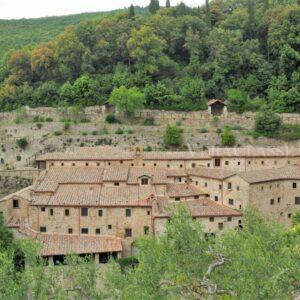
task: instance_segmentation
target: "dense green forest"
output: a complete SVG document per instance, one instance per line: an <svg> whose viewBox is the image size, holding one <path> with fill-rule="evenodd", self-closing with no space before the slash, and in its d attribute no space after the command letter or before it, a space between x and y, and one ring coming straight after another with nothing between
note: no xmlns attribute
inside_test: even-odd
<svg viewBox="0 0 300 300"><path fill-rule="evenodd" d="M300 9L296 0L214 0L199 8L189 8L183 3L175 7L160 7L157 0L151 0L149 7L149 15L138 13L134 7L120 13L84 21L78 25L67 27L64 32L50 41L31 47L27 47L5 55L0 70L0 110L10 110L22 105L39 106L55 106L63 104L71 105L75 104L84 106L100 104L108 100L113 90L122 87L122 91L128 96L133 90L143 94L145 107L164 109L191 110L205 109L207 100L216 97L229 100L229 109L233 111L257 110L264 105L278 112L300 112L300 38Z"/></svg>
<svg viewBox="0 0 300 300"><path fill-rule="evenodd" d="M6 52L13 49L16 50L25 47L31 48L35 45L42 42L48 42L64 31L67 26L78 25L80 22L104 16L113 15L120 13L125 10L114 10L116 11L106 12L85 13L73 15L30 19L10 20L0 20L0 62ZM137 7L135 9L138 15L147 15L148 9Z"/></svg>

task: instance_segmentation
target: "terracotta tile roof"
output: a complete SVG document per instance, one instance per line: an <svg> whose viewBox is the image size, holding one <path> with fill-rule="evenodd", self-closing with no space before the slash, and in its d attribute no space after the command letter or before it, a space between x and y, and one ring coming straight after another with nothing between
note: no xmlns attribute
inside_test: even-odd
<svg viewBox="0 0 300 300"><path fill-rule="evenodd" d="M131 167L129 171L128 184L138 184L138 179L142 176L147 176L152 178L152 184L163 184L167 183L167 173L165 168L155 167Z"/></svg>
<svg viewBox="0 0 300 300"><path fill-rule="evenodd" d="M106 167L104 170L103 176L103 180L104 182L107 181L127 181L129 171L129 167L127 166L112 166L110 167Z"/></svg>
<svg viewBox="0 0 300 300"><path fill-rule="evenodd" d="M187 177L188 173L187 175L187 170L183 168L175 169L169 169L168 167L167 172L167 177Z"/></svg>
<svg viewBox="0 0 300 300"><path fill-rule="evenodd" d="M238 172L223 169L219 168L212 168L201 167L197 168L192 168L187 171L190 176L196 176L206 178L217 179L221 180L229 177L237 173Z"/></svg>
<svg viewBox="0 0 300 300"><path fill-rule="evenodd" d="M238 148L210 148L209 151L209 155L212 157L287 157L300 156L300 148L267 148L248 146L250 147Z"/></svg>
<svg viewBox="0 0 300 300"><path fill-rule="evenodd" d="M251 184L252 183L266 182L270 181L279 180L300 180L300 167L295 165L287 166L280 168L271 169L259 170L250 171L238 173L238 177L239 176L247 182Z"/></svg>
<svg viewBox="0 0 300 300"><path fill-rule="evenodd" d="M112 235L78 235L54 234L40 233L30 228L27 223L24 223L22 227L19 230L20 233L37 240L41 243L41 247L40 254L42 256L65 255L70 254L88 254L97 253L118 252L122 251L122 239Z"/></svg>
<svg viewBox="0 0 300 300"><path fill-rule="evenodd" d="M188 209L193 217L206 217L235 216L242 216L241 213L226 206L205 198L194 200L182 202L178 202L172 203L168 202L166 198L160 198L155 202L155 206L153 211L154 215L154 218L168 218L177 207L181 204L185 205Z"/></svg>
<svg viewBox="0 0 300 300"><path fill-rule="evenodd" d="M1 201L5 201L14 197L18 197L29 201L31 200L31 194L33 187L34 186L30 186L28 187L27 187L14 193L8 195L0 199L0 203Z"/></svg>
<svg viewBox="0 0 300 300"><path fill-rule="evenodd" d="M226 101L223 101L219 99L212 99L208 101L207 104L209 106L210 106L218 102L223 104L226 105L227 105Z"/></svg>
<svg viewBox="0 0 300 300"><path fill-rule="evenodd" d="M12 217L6 222L6 226L10 228L19 228L21 223L21 222L20 218L16 217Z"/></svg>
<svg viewBox="0 0 300 300"><path fill-rule="evenodd" d="M98 184L102 183L103 175L103 167L53 167L48 170L42 175L40 177L37 181L35 185L34 190L38 192L45 192L50 191L52 192L56 190L59 184L66 183L72 183L74 184L79 183L94 184Z"/></svg>
<svg viewBox="0 0 300 300"><path fill-rule="evenodd" d="M142 157L143 155L144 160L205 160L209 159L208 153L204 151L200 152L190 152L186 151L184 152L143 152Z"/></svg>
<svg viewBox="0 0 300 300"><path fill-rule="evenodd" d="M193 186L186 183L169 183L171 184L167 184L167 195L170 197L185 197L201 195L205 195L205 193Z"/></svg>
<svg viewBox="0 0 300 300"><path fill-rule="evenodd" d="M59 206L151 206L151 200L148 199L152 195L156 195L155 187L151 186L128 186L106 187L102 187L99 185L82 185L78 184L74 185L64 184L59 186L56 192L51 196L36 194L33 197L32 205Z"/></svg>

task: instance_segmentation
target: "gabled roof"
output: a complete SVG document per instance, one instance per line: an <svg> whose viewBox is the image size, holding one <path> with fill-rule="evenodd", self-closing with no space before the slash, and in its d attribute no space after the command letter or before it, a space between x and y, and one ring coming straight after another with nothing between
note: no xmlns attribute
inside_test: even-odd
<svg viewBox="0 0 300 300"><path fill-rule="evenodd" d="M210 217L231 216L242 216L242 213L239 212L226 206L213 201L206 198L202 198L200 199L181 202L175 202L171 203L165 198L159 198L155 203L154 210L153 215L154 213L154 218L169 218L172 214L178 207L178 205L183 205L187 207L193 217Z"/></svg>
<svg viewBox="0 0 300 300"><path fill-rule="evenodd" d="M256 170L238 173L238 176L245 180L247 182L251 184L256 183L273 181L280 180L300 180L300 167L296 165L290 165L280 168L268 169L260 170Z"/></svg>
<svg viewBox="0 0 300 300"><path fill-rule="evenodd" d="M197 177L213 179L222 180L232 176L238 172L234 171L219 168L215 168L197 167L199 168L194 168L188 169L188 174L192 176L197 176Z"/></svg>
<svg viewBox="0 0 300 300"><path fill-rule="evenodd" d="M186 197L203 195L207 194L198 189L192 185L190 185L186 183L171 183L167 184L167 195L170 197Z"/></svg>
<svg viewBox="0 0 300 300"><path fill-rule="evenodd" d="M166 169L165 168L155 167L131 167L129 171L128 181L128 184L138 184L138 179L143 176L146 176L152 178L152 184L165 184L167 181Z"/></svg>
<svg viewBox="0 0 300 300"><path fill-rule="evenodd" d="M27 187L14 193L8 195L0 199L0 203L1 201L5 201L7 200L15 197L24 199L25 200L31 201L31 192L33 188L33 186L28 186L30 187Z"/></svg>
<svg viewBox="0 0 300 300"><path fill-rule="evenodd" d="M219 99L212 99L208 101L207 104L209 106L210 106L216 103L220 103L226 105L227 105L227 102L225 101L223 101Z"/></svg>

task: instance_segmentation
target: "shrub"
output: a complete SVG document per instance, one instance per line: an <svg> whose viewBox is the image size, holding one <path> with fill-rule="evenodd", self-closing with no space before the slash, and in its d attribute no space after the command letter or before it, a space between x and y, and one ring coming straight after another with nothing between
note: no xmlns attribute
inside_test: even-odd
<svg viewBox="0 0 300 300"><path fill-rule="evenodd" d="M146 152L151 152L152 151L152 147L151 146L147 146L144 150Z"/></svg>
<svg viewBox="0 0 300 300"><path fill-rule="evenodd" d="M135 132L131 129L128 129L127 132L129 134L133 134Z"/></svg>
<svg viewBox="0 0 300 300"><path fill-rule="evenodd" d="M27 147L28 143L27 138L20 138L19 140L18 138L16 142L17 144L21 149L25 149Z"/></svg>
<svg viewBox="0 0 300 300"><path fill-rule="evenodd" d="M82 132L83 137L84 136L87 136L87 132Z"/></svg>
<svg viewBox="0 0 300 300"><path fill-rule="evenodd" d="M14 121L16 124L20 124L26 121L28 116L27 117L27 112L25 107L21 107L16 110L16 116Z"/></svg>
<svg viewBox="0 0 300 300"><path fill-rule="evenodd" d="M166 129L164 137L164 141L165 145L170 146L181 146L183 141L182 134L182 129L175 125L168 125Z"/></svg>
<svg viewBox="0 0 300 300"><path fill-rule="evenodd" d="M130 257L122 258L118 260L118 262L120 266L123 271L127 268L129 267L133 268L134 267L138 264L138 260L134 257L132 256Z"/></svg>
<svg viewBox="0 0 300 300"><path fill-rule="evenodd" d="M48 117L44 120L47 122L53 122L53 119L50 117Z"/></svg>
<svg viewBox="0 0 300 300"><path fill-rule="evenodd" d="M105 121L108 123L112 124L116 123L120 124L121 123L117 117L113 114L108 114L106 117Z"/></svg>
<svg viewBox="0 0 300 300"><path fill-rule="evenodd" d="M124 130L120 128L118 128L115 133L119 135L124 134Z"/></svg>
<svg viewBox="0 0 300 300"><path fill-rule="evenodd" d="M266 136L271 136L275 134L280 130L282 126L282 122L280 118L277 114L270 110L265 107L261 111L256 114L255 125L255 130L259 133Z"/></svg>
<svg viewBox="0 0 300 300"><path fill-rule="evenodd" d="M68 121L64 122L63 129L65 131L66 131L70 129L70 122L66 122Z"/></svg>
<svg viewBox="0 0 300 300"><path fill-rule="evenodd" d="M202 128L198 130L200 131L198 132L202 133L206 133L209 131L205 128Z"/></svg>
<svg viewBox="0 0 300 300"><path fill-rule="evenodd" d="M33 122L39 122L40 120L39 116L37 114L35 117L34 115Z"/></svg>
<svg viewBox="0 0 300 300"><path fill-rule="evenodd" d="M276 133L276 138L288 141L297 140L299 140L300 138L300 124L296 124L292 125L283 125L280 130Z"/></svg>
<svg viewBox="0 0 300 300"><path fill-rule="evenodd" d="M44 124L38 123L36 124L37 128L37 129L41 129L43 125Z"/></svg>
<svg viewBox="0 0 300 300"><path fill-rule="evenodd" d="M144 126L154 126L155 124L155 119L151 117L152 118L146 118L143 123Z"/></svg>
<svg viewBox="0 0 300 300"><path fill-rule="evenodd" d="M94 130L93 132L92 130L92 135L94 135L94 136L98 134L98 131Z"/></svg>
<svg viewBox="0 0 300 300"><path fill-rule="evenodd" d="M236 143L236 139L234 135L231 131L227 130L225 132L224 130L224 134L223 132L221 136L222 145L224 146L233 147Z"/></svg>
<svg viewBox="0 0 300 300"><path fill-rule="evenodd" d="M55 136L59 136L63 134L59 131L55 131L54 134Z"/></svg>
<svg viewBox="0 0 300 300"><path fill-rule="evenodd" d="M82 147L84 147L85 143L83 142L81 142L79 146Z"/></svg>
<svg viewBox="0 0 300 300"><path fill-rule="evenodd" d="M101 134L104 134L105 135L109 133L109 132L106 126L103 126L102 131L101 129Z"/></svg>
<svg viewBox="0 0 300 300"><path fill-rule="evenodd" d="M17 155L16 158L17 161L21 161L21 155Z"/></svg>
<svg viewBox="0 0 300 300"><path fill-rule="evenodd" d="M213 124L216 128L218 126L219 122L219 117L215 115L214 117L213 115Z"/></svg>
<svg viewBox="0 0 300 300"><path fill-rule="evenodd" d="M216 131L217 134L221 134L222 133L222 129L221 128L217 128Z"/></svg>

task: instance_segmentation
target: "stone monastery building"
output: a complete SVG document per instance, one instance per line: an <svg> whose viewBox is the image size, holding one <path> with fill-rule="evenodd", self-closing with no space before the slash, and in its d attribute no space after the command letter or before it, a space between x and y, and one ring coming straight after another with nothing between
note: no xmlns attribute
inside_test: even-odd
<svg viewBox="0 0 300 300"><path fill-rule="evenodd" d="M85 148L77 148L72 152L46 154L39 157L36 162L41 173L37 181L33 185L0 200L0 209L9 227L14 228L17 235L24 235L40 241L42 246L40 255L55 262L63 261L64 255L71 253L84 255L89 254L93 255L97 262L105 262L111 257L121 257L135 254L134 242L138 237L148 234L160 235L164 233L166 223L180 202L185 205L193 217L201 222L206 235L213 235L228 228L242 227L242 211L248 205L254 205L268 218L289 227L291 214L300 208L300 149L264 148L215 148L201 152L145 152L137 147L133 152L126 152L120 148L108 147Z"/></svg>

